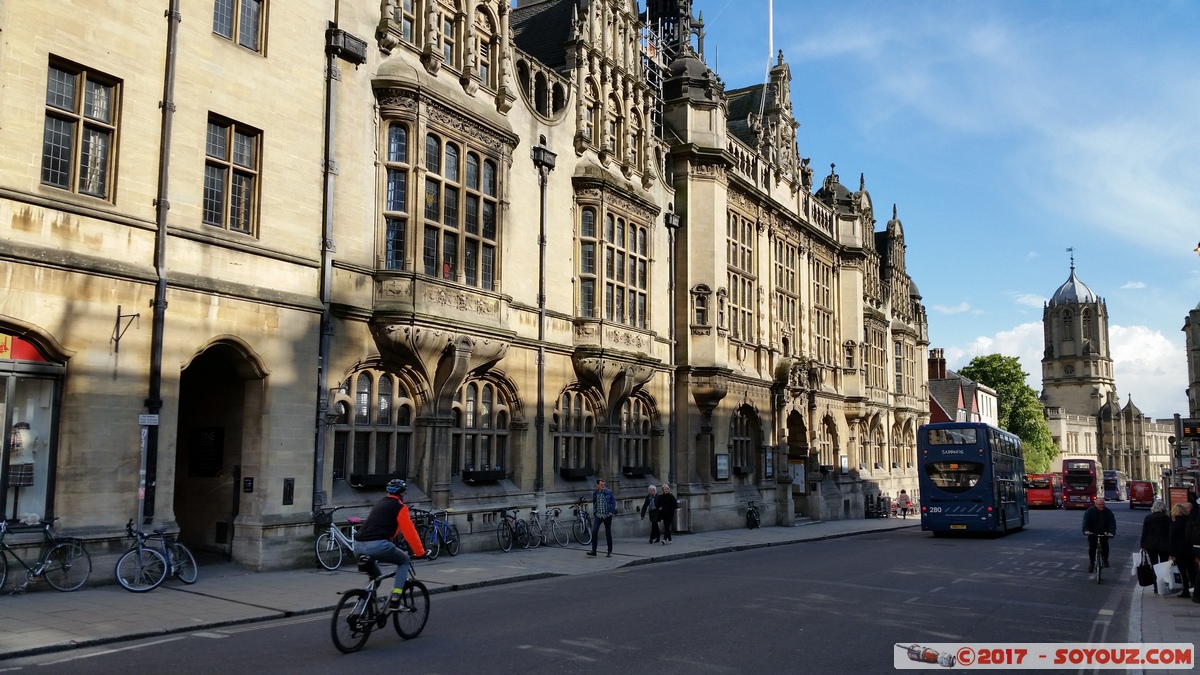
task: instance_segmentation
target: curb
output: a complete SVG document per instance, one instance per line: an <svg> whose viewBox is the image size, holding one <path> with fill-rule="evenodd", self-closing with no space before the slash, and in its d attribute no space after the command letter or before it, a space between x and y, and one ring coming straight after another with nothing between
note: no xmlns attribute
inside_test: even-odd
<svg viewBox="0 0 1200 675"><path fill-rule="evenodd" d="M303 616L332 611L336 603L299 610L271 610L265 615L238 619L213 621L197 624L75 641L16 650L0 654L0 662L16 658L62 652L77 649L225 627L251 624L298 616ZM653 556L627 562L609 569L617 569L734 552L807 543L891 531L919 526L918 522L911 526L891 527L853 531L795 540L731 545L682 553ZM503 578L440 586L428 589L432 595L560 577L569 575L552 572L542 572ZM185 589L167 589L209 597L215 596Z"/></svg>

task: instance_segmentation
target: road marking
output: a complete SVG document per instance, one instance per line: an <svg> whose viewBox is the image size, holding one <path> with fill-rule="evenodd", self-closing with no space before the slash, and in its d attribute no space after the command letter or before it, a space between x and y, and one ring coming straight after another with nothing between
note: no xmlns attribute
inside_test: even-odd
<svg viewBox="0 0 1200 675"><path fill-rule="evenodd" d="M200 632L196 633L192 633L191 636L194 637L200 637L218 639L223 639L229 637L231 635L212 632Z"/></svg>
<svg viewBox="0 0 1200 675"><path fill-rule="evenodd" d="M40 664L42 666L54 665L92 657L117 653L131 650L140 649L182 639L182 636L153 641L121 648L102 650L87 654L82 654Z"/></svg>
<svg viewBox="0 0 1200 675"><path fill-rule="evenodd" d="M216 632L228 634L228 635L272 628L274 627L298 624L329 619L327 614L315 614L303 616L251 624L239 627L222 628ZM191 635L203 636L197 632Z"/></svg>
<svg viewBox="0 0 1200 675"><path fill-rule="evenodd" d="M1098 613L1102 616L1111 616L1115 614L1114 610L1108 609L1101 609Z"/></svg>
<svg viewBox="0 0 1200 675"><path fill-rule="evenodd" d="M937 587L935 588L930 590L929 593L932 593L940 591L944 589L944 587Z"/></svg>

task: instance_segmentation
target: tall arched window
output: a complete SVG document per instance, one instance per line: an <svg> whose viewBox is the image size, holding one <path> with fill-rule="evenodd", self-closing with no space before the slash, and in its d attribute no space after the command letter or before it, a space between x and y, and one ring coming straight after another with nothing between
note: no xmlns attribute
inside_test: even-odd
<svg viewBox="0 0 1200 675"><path fill-rule="evenodd" d="M455 418L455 428L452 434L452 475L459 475L462 471L509 470L507 451L508 429L510 414L508 402L494 383L483 380L470 380L459 388L454 406Z"/></svg>
<svg viewBox="0 0 1200 675"><path fill-rule="evenodd" d="M627 400L622 406L620 416L620 455L622 467L652 467L651 447L651 419L649 405L639 398L634 397Z"/></svg>
<svg viewBox="0 0 1200 675"><path fill-rule="evenodd" d="M403 383L393 374L377 370L363 370L346 378L335 393L333 403L334 418L333 480L345 480L354 487L382 484L384 477L408 477L415 405Z"/></svg>
<svg viewBox="0 0 1200 675"><path fill-rule="evenodd" d="M607 212L604 216L603 247L604 258L603 315L605 319L643 329L647 326L647 307L649 263L648 242L648 227L629 221L623 216ZM581 213L591 213L591 209L586 209ZM581 223L581 235L584 230Z"/></svg>
<svg viewBox="0 0 1200 675"><path fill-rule="evenodd" d="M1082 333L1080 338L1085 339L1090 339L1094 338L1092 331L1091 312L1086 309L1081 312Z"/></svg>
<svg viewBox="0 0 1200 675"><path fill-rule="evenodd" d="M819 450L818 451L820 465L836 467L837 462L835 442L836 436L836 426L832 419L827 417L823 419L821 425L819 426L818 439Z"/></svg>
<svg viewBox="0 0 1200 675"><path fill-rule="evenodd" d="M644 134L640 116L636 112L630 116L630 146L627 153L630 164L636 170L642 169L642 152L644 140Z"/></svg>
<svg viewBox="0 0 1200 675"><path fill-rule="evenodd" d="M622 129L622 107L620 102L615 96L610 98L605 110L605 123L604 148L612 157L619 157Z"/></svg>
<svg viewBox="0 0 1200 675"><path fill-rule="evenodd" d="M588 142L593 146L599 146L599 130L601 109L599 103L598 93L595 84L589 79L584 85L585 98L584 125L583 132Z"/></svg>
<svg viewBox="0 0 1200 675"><path fill-rule="evenodd" d="M404 270L407 264L408 208L408 181L411 169L409 162L408 141L408 127L399 123L390 123L387 128L386 170L386 192L384 210L385 229L384 262L385 269Z"/></svg>
<svg viewBox="0 0 1200 675"><path fill-rule="evenodd" d="M476 63L479 82L485 87L496 88L492 77L497 71L495 59L500 47L495 43L496 31L488 14L483 11L477 11L475 16L476 52Z"/></svg>
<svg viewBox="0 0 1200 675"><path fill-rule="evenodd" d="M596 466L594 454L595 434L595 414L590 400L583 393L576 391L567 391L560 397L553 414L554 431L553 436L555 470L562 469L594 469Z"/></svg>
<svg viewBox="0 0 1200 675"><path fill-rule="evenodd" d="M438 136L429 133L426 140L426 169L424 211L424 231L422 251L423 271L427 275L493 291L499 239L497 216L498 187L496 163L469 150L464 154L457 143L447 141L444 146Z"/></svg>
<svg viewBox="0 0 1200 675"><path fill-rule="evenodd" d="M729 445L730 463L740 473L748 473L753 463L754 451L754 434L756 423L750 410L743 406L734 412L731 420Z"/></svg>
<svg viewBox="0 0 1200 675"><path fill-rule="evenodd" d="M1063 341L1069 341L1074 340L1073 314L1069 309L1062 312L1063 332Z"/></svg>
<svg viewBox="0 0 1200 675"><path fill-rule="evenodd" d="M579 244L579 274L580 280L579 289L579 315L583 317L596 318L596 309L597 267L596 262L597 250L599 245L596 228L596 210L589 207L581 210L581 218Z"/></svg>

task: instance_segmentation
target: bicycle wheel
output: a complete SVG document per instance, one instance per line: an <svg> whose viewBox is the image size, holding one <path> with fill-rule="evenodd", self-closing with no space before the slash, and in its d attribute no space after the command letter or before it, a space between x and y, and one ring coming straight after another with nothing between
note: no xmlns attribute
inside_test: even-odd
<svg viewBox="0 0 1200 675"><path fill-rule="evenodd" d="M410 579L405 584L400 608L393 612L393 624L396 631L400 636L406 639L413 639L421 633L427 622L430 609L429 594L425 586L419 581Z"/></svg>
<svg viewBox="0 0 1200 675"><path fill-rule="evenodd" d="M368 601L368 593L358 589L345 592L334 609L331 626L331 635L335 647L343 653L351 653L360 650L367 640L374 626L373 609Z"/></svg>
<svg viewBox="0 0 1200 675"><path fill-rule="evenodd" d="M559 521L555 520L550 523L549 528L552 535L557 544L561 547L565 547L569 542L569 536L564 526Z"/></svg>
<svg viewBox="0 0 1200 675"><path fill-rule="evenodd" d="M116 577L121 586L132 592L147 592L161 585L166 578L167 568L167 562L163 555L157 551L149 548L138 548L134 547L121 556L116 566Z"/></svg>
<svg viewBox="0 0 1200 675"><path fill-rule="evenodd" d="M518 520L516 524L516 540L522 549L530 549L533 545L534 537L529 522L522 520Z"/></svg>
<svg viewBox="0 0 1200 675"><path fill-rule="evenodd" d="M592 536L590 523L584 517L579 517L574 522L572 530L577 542L582 545L586 546L591 543Z"/></svg>
<svg viewBox="0 0 1200 675"><path fill-rule="evenodd" d="M507 521L501 521L497 528L497 538L501 550L507 552L511 550L515 536L513 528Z"/></svg>
<svg viewBox="0 0 1200 675"><path fill-rule="evenodd" d="M451 556L455 556L458 554L460 547L460 537L458 529L456 525L450 525L447 531L447 541L445 542L448 551Z"/></svg>
<svg viewBox="0 0 1200 675"><path fill-rule="evenodd" d="M430 526L426 532L422 543L426 549L428 556L431 560L437 558L440 553L440 543L439 526L435 523Z"/></svg>
<svg viewBox="0 0 1200 675"><path fill-rule="evenodd" d="M339 543L330 533L326 532L318 536L316 541L315 548L318 561L321 566L328 570L337 570L341 565L343 554L343 550Z"/></svg>
<svg viewBox="0 0 1200 675"><path fill-rule="evenodd" d="M3 551L0 551L0 590L2 590L7 578L8 568L7 558Z"/></svg>
<svg viewBox="0 0 1200 675"><path fill-rule="evenodd" d="M189 549L184 545L177 541L172 541L170 547L172 558L172 566L174 575L184 583L190 585L196 582L198 575L198 567L195 558Z"/></svg>
<svg viewBox="0 0 1200 675"><path fill-rule="evenodd" d="M45 559L46 564L42 571L42 575L53 588L64 592L76 590L84 585L91 574L91 561L90 556L79 540L73 540L60 543L51 548Z"/></svg>

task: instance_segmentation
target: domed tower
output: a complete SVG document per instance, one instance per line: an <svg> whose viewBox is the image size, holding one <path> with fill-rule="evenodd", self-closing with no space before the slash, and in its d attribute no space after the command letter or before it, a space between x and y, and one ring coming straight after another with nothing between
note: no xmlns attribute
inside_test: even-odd
<svg viewBox="0 0 1200 675"><path fill-rule="evenodd" d="M1109 349L1108 316L1105 302L1078 278L1072 257L1070 275L1044 307L1043 316L1045 352L1042 361L1042 403L1048 407L1063 407L1068 414L1095 415L1108 401L1116 399L1112 360Z"/></svg>

